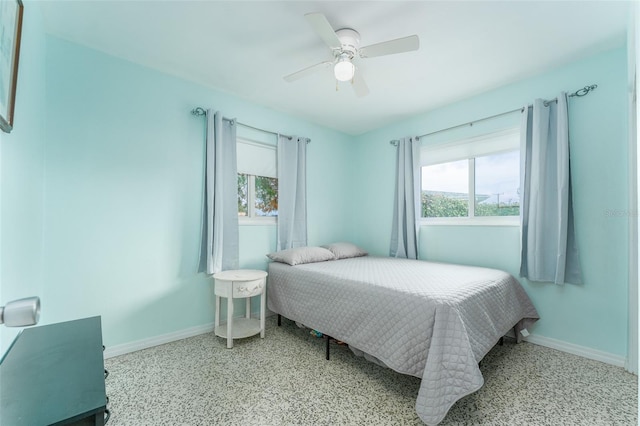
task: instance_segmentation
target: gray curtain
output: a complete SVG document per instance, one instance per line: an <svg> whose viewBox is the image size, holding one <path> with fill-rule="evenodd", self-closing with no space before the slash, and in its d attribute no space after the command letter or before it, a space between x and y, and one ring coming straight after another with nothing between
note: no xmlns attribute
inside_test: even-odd
<svg viewBox="0 0 640 426"><path fill-rule="evenodd" d="M210 274L225 270L238 268L239 258L238 216L237 196L236 124L234 120L223 119L222 113L207 109L206 148L205 187L204 218L203 223L203 249L201 253L200 270Z"/></svg>
<svg viewBox="0 0 640 426"><path fill-rule="evenodd" d="M399 140L397 148L396 179L394 202L394 206L390 252L391 257L418 259L417 221L420 217L420 146L418 138L404 138Z"/></svg>
<svg viewBox="0 0 640 426"><path fill-rule="evenodd" d="M306 160L307 138L292 137L291 140L286 136L279 135L277 150L278 172L278 218L277 241L277 250L283 250L307 245L307 213L306 190Z"/></svg>
<svg viewBox="0 0 640 426"><path fill-rule="evenodd" d="M521 210L522 240L521 265L520 275L533 281L544 282L582 284L582 279L574 229L570 168L567 97L563 91L556 101L546 102L540 99L535 100L533 105L525 107L521 127L521 191L522 195Z"/></svg>

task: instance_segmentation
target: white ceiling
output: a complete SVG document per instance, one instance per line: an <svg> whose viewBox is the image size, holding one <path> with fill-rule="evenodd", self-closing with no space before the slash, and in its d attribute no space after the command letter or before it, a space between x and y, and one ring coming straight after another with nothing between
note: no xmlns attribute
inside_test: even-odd
<svg viewBox="0 0 640 426"><path fill-rule="evenodd" d="M611 1L371 1L106 1L39 1L47 31L59 37L229 93L250 101L350 134L356 135L497 87L517 81L605 50L625 45L631 2ZM361 46L415 34L420 37L420 49L415 52L358 60L356 64L364 76L371 92L367 97L357 98L347 83L341 83L338 90L330 68L294 83L286 83L282 77L300 69L332 58L330 50L314 32L304 18L307 12L323 12L335 29L347 27L356 29L361 34Z"/></svg>

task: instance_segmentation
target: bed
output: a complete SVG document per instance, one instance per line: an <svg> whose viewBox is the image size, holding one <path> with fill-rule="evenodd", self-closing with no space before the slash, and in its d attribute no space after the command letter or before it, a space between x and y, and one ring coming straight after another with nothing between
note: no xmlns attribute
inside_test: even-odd
<svg viewBox="0 0 640 426"><path fill-rule="evenodd" d="M434 425L442 421L453 404L459 399L479 389L484 383L478 364L485 355L510 329L515 328L516 336L539 318L535 309L520 283L508 273L493 269L414 260L366 256L292 265L276 262L269 263L268 287L268 308L274 312L346 343L356 352L361 351L395 371L422 378L416 402L417 415L427 424Z"/></svg>

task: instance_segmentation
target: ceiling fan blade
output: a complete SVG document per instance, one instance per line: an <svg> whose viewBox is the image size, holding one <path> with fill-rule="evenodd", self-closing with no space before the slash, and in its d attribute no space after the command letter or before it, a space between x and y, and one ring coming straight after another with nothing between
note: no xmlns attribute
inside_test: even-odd
<svg viewBox="0 0 640 426"><path fill-rule="evenodd" d="M312 74L324 68L326 68L333 64L333 63L329 61L325 61L311 66L283 77L284 80L288 82L292 82Z"/></svg>
<svg viewBox="0 0 640 426"><path fill-rule="evenodd" d="M326 18L322 13L314 12L316 13L311 13L305 14L305 17L314 30L323 40L331 49L341 49L341 44L340 40L336 34L335 31Z"/></svg>
<svg viewBox="0 0 640 426"><path fill-rule="evenodd" d="M358 72L354 77L352 81L352 87L357 97L363 97L369 94L369 89L365 81L362 76L362 72Z"/></svg>
<svg viewBox="0 0 640 426"><path fill-rule="evenodd" d="M412 51L419 50L419 39L417 35L413 35L406 37L397 39L366 46L359 49L360 58L368 58Z"/></svg>

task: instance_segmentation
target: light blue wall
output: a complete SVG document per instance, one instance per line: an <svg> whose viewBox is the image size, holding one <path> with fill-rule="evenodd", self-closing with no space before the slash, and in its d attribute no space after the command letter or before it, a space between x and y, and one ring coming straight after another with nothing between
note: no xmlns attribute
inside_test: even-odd
<svg viewBox="0 0 640 426"><path fill-rule="evenodd" d="M554 98L561 90L572 91L588 84L598 83L598 89L583 99L570 99L570 129L575 218L585 283L581 286L566 285L562 287L549 284L523 282L542 318L533 330L537 335L560 340L622 356L626 356L628 269L628 191L626 61L626 49L617 49L555 70L436 110L358 137L356 141L360 163L358 167L359 189L354 196L354 207L366 213L361 218L356 241L374 253L384 255L388 253L393 196L395 151L388 141L403 136L423 134L514 109L531 102L536 98ZM497 267L508 271L517 276L519 269L519 227L481 227L423 226L420 231L421 257L425 259ZM428 143L480 134L518 124L519 113L430 138Z"/></svg>
<svg viewBox="0 0 640 426"><path fill-rule="evenodd" d="M351 239L376 254L388 253L395 151L387 142L400 136L420 134L516 108L538 97L551 98L561 91L596 82L600 87L586 98L570 101L576 219L586 284L561 287L523 282L543 318L533 330L536 334L624 356L626 352L627 284L627 218L606 212L627 212L626 61L624 49L612 51L355 138L335 132L187 81L145 68L44 34L40 14L27 2L16 115L16 129L9 135L0 133L0 302L39 293L43 301L42 324L102 314L105 344L118 345L212 322L213 302L210 279L196 273L202 201L203 121L188 114L194 106L214 107L241 121L285 133L309 136L309 244ZM422 258L498 267L517 274L520 230L514 227L422 227L420 239ZM275 248L275 226L245 226L240 229L242 267L265 268L265 254ZM516 124L518 114L441 137L462 137ZM15 332L2 328L0 342L4 348Z"/></svg>
<svg viewBox="0 0 640 426"><path fill-rule="evenodd" d="M43 277L43 190L44 158L46 142L45 127L46 114L45 97L45 38L40 10L31 1L25 1L17 92L13 131L8 134L0 132L0 305L19 298L42 295ZM0 326L0 355L4 352L19 330Z"/></svg>
<svg viewBox="0 0 640 426"><path fill-rule="evenodd" d="M343 189L350 172L353 144L352 138L177 78L52 37L47 37L48 137L46 151L44 253L46 276L44 294L49 322L102 314L105 344L116 345L213 322L212 280L197 272L203 194L204 119L188 113L196 106L216 108L244 123L288 134L298 134L312 139L308 152L309 244L321 244L350 236L351 229L343 218L348 215L349 193ZM275 226L243 226L240 231L241 267L266 268L266 253L275 250Z"/></svg>

